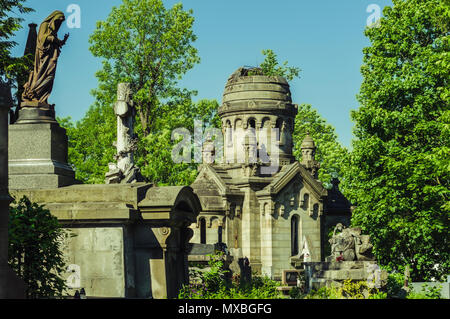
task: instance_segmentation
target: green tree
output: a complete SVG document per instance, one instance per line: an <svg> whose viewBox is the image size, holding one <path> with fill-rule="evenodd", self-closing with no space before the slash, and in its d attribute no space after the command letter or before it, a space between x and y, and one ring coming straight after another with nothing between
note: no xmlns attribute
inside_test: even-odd
<svg viewBox="0 0 450 319"><path fill-rule="evenodd" d="M287 66L288 61L283 62L281 66L277 60L277 56L271 48L266 50L262 50L262 53L265 57L264 61L259 65L259 70L250 70L249 75L253 75L260 74L267 76L280 76L284 77L288 81L292 81L295 77L299 77L300 68Z"/></svg>
<svg viewBox="0 0 450 319"><path fill-rule="evenodd" d="M27 287L26 294L28 298L45 298L57 296L61 296L65 287L65 280L59 275L65 271L66 267L60 245L60 241L64 235L63 231L56 217L52 216L49 211L42 206L32 202L25 196L17 202L13 202L10 207L9 238L9 264L14 271L23 279Z"/></svg>
<svg viewBox="0 0 450 319"><path fill-rule="evenodd" d="M24 5L25 1L23 0L2 0L0 3L0 80L9 84L12 88L16 87L17 80L22 81L24 76L27 76L27 71L29 71L33 63L33 62L30 56L20 57L11 57L11 49L18 44L10 39L21 27L21 23L24 19L19 16L34 11L34 10Z"/></svg>
<svg viewBox="0 0 450 319"><path fill-rule="evenodd" d="M164 116L162 108L169 102L178 101L174 104L189 98L192 92L177 87L178 80L200 60L192 44L196 39L192 29L194 21L192 10L184 11L181 3L175 5L170 9L166 9L161 0L124 0L122 5L113 8L106 20L97 22L97 27L89 39L91 45L90 49L94 56L103 58L103 67L96 75L99 81L99 88L93 91L98 103L110 105L114 97L119 82L130 82L134 93L134 100L144 136L148 135L153 130L157 117Z"/></svg>
<svg viewBox="0 0 450 319"><path fill-rule="evenodd" d="M358 206L353 214L352 223L361 226L364 232L370 234L374 245L374 251L380 263L401 272L408 263L411 267L411 278L416 281L428 280L433 277L438 278L449 273L450 258L449 253L450 138L449 81L450 62L449 45L450 10L449 1L433 0L393 0L393 6L385 8L379 26L366 28L365 34L371 40L371 46L365 48L362 69L363 81L359 96L360 108L351 114L356 124L354 132L356 139L353 143L350 168L347 172L346 185L347 195Z"/></svg>
<svg viewBox="0 0 450 319"><path fill-rule="evenodd" d="M347 150L339 142L334 127L327 123L325 119L314 109L309 104L303 104L298 106L298 113L295 120L295 124L293 136L294 148L294 154L299 161L302 161L301 145L308 132L315 142L317 148L316 153L316 160L320 162L321 166L319 170L319 178L323 183L325 187L331 187L330 181L334 176L342 180L344 176L344 172L349 154Z"/></svg>

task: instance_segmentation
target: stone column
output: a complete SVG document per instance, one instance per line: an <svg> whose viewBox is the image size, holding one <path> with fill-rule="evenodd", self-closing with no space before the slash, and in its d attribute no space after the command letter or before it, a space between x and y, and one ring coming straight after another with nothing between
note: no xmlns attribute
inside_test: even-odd
<svg viewBox="0 0 450 319"><path fill-rule="evenodd" d="M10 88L6 85L0 82L0 299L11 298L25 298L25 287L23 282L13 271L7 264L8 256L8 232L9 210L9 205L12 199L9 195L8 188L8 114L12 101Z"/></svg>

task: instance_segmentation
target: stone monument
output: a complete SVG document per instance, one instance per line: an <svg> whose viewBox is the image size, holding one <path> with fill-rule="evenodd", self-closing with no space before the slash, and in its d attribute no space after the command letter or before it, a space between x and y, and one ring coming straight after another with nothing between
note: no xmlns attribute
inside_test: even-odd
<svg viewBox="0 0 450 319"><path fill-rule="evenodd" d="M109 172L105 173L106 184L143 182L145 180L140 173L140 169L134 165L134 152L137 148L137 138L134 133L134 123L136 112L131 96L132 96L131 88L129 83L119 83L117 93L117 101L114 106L114 111L117 117L117 138L116 145L117 153L115 157L117 163L109 163Z"/></svg>
<svg viewBox="0 0 450 319"><path fill-rule="evenodd" d="M34 67L24 88L22 96L22 101L17 113L17 118L13 125L9 125L9 189L18 189L47 188L66 186L77 183L73 169L68 164L67 152L68 141L65 129L61 128L55 118L54 106L47 103L52 90L56 71L57 61L62 47L68 38L67 33L63 40L58 39L57 33L62 23L65 19L64 14L60 11L54 11L40 26L36 43Z"/></svg>
<svg viewBox="0 0 450 319"><path fill-rule="evenodd" d="M214 150L209 140L203 144L203 164L199 166L199 173L192 187L202 203L202 210L195 224L191 226L194 232L192 243L214 244L220 241L230 247L230 254L237 260L246 256L252 266L252 271L269 276L273 279L282 279L284 270L291 270L293 262L300 263L306 260L315 262L324 261L325 226L350 222L351 214L346 205L341 205L343 195L338 196L337 189L328 191L317 178L320 165L316 159L316 145L308 134L301 144L302 160L298 161L294 156L292 139L298 107L293 102L289 83L285 78L278 76L265 76L261 69L242 67L231 74L225 85L222 104L218 109L223 135L223 163L213 160L213 155L220 158L222 151ZM240 269L231 264L232 271Z"/></svg>
<svg viewBox="0 0 450 319"><path fill-rule="evenodd" d="M370 235L362 235L360 227L347 228L340 223L338 223L335 228L332 237L329 241L331 245L331 255L327 257L325 262L303 262L308 290L313 289L317 289L323 286L340 286L345 280L360 281L367 281L369 287L374 287L379 288L386 284L387 280L387 272L379 268L375 261L372 251L373 246L370 242Z"/></svg>
<svg viewBox="0 0 450 319"><path fill-rule="evenodd" d="M12 199L9 195L8 188L8 113L12 102L11 91L8 85L5 84L0 81L0 299L11 298L25 298L25 286L22 280L18 278L12 269L7 265L8 255L8 231L9 209L9 205Z"/></svg>
<svg viewBox="0 0 450 319"><path fill-rule="evenodd" d="M339 222L334 229L333 236L329 241L331 245L331 256L327 257L327 261L373 261L374 259L372 252L373 245L370 242L370 236L361 234L361 227L346 228ZM340 234L336 232L340 230Z"/></svg>

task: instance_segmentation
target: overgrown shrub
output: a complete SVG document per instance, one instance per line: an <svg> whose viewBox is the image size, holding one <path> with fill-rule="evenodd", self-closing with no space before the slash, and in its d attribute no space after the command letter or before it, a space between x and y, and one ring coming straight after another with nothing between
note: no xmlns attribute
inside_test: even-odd
<svg viewBox="0 0 450 319"><path fill-rule="evenodd" d="M32 202L25 196L17 202L15 200L10 207L9 234L9 264L19 277L23 279L27 287L26 294L27 298L46 298L60 296L66 287L65 280L59 275L65 271L66 267L60 247L60 240L64 234L62 229L59 224L57 218L51 215L49 211L42 206Z"/></svg>
<svg viewBox="0 0 450 319"><path fill-rule="evenodd" d="M210 270L202 273L195 274L197 278L200 278L200 282L192 282L188 285L183 286L178 295L178 299L268 299L283 298L282 294L277 290L278 282L274 281L267 277L253 276L250 283L242 284L239 275L230 276L229 270L224 270L223 259L223 253L220 252L215 255L211 255L211 258L209 262Z"/></svg>
<svg viewBox="0 0 450 319"><path fill-rule="evenodd" d="M408 299L441 299L441 292L440 292L442 288L441 286L434 287L430 287L426 284L422 285L421 293L411 292L405 297Z"/></svg>
<svg viewBox="0 0 450 319"><path fill-rule="evenodd" d="M304 299L381 299L386 298L386 293L380 291L376 288L369 287L366 281L360 281L344 280L342 287L323 287L317 290L311 291Z"/></svg>

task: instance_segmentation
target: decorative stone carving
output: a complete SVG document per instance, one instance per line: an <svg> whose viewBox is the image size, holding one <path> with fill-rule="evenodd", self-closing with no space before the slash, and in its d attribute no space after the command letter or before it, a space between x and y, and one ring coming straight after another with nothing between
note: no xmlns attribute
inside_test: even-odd
<svg viewBox="0 0 450 319"><path fill-rule="evenodd" d="M372 261L373 260L372 250L373 246L370 242L370 236L361 234L361 227L347 228L340 223L338 223L334 229L333 236L329 241L331 245L331 256L328 257L329 261ZM340 230L340 234L336 232Z"/></svg>
<svg viewBox="0 0 450 319"><path fill-rule="evenodd" d="M215 160L215 146L213 141L209 140L203 144L202 152L202 156L203 164L205 164L209 165L214 164Z"/></svg>
<svg viewBox="0 0 450 319"><path fill-rule="evenodd" d="M109 172L105 174L107 184L140 182L145 180L140 173L140 169L135 166L134 161L134 152L137 148L137 138L134 133L134 124L135 112L134 104L131 98L132 93L129 83L119 83L117 93L117 101L114 106L114 110L117 117L117 138L116 145L117 153L115 156L117 163L109 163Z"/></svg>

